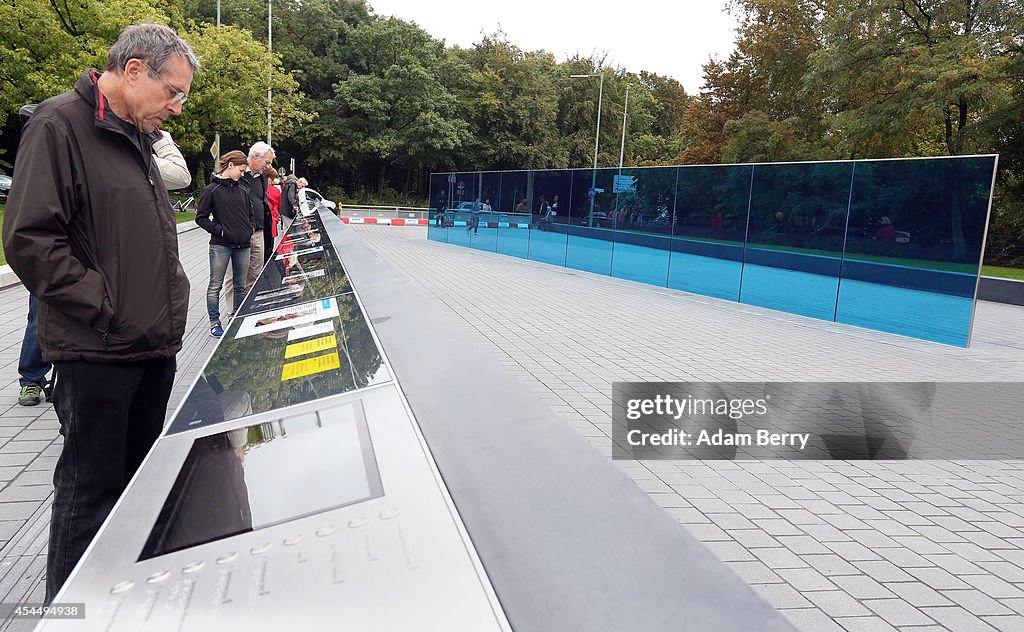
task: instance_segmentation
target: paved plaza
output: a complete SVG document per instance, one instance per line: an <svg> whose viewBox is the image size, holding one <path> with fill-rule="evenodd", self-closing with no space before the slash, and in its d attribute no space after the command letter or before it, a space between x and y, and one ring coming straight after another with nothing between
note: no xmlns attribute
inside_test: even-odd
<svg viewBox="0 0 1024 632"><path fill-rule="evenodd" d="M615 461L643 490L803 631L1024 630L1024 461L773 461ZM1024 381L1024 308L979 302L972 349L965 350L541 264L425 240L425 228L353 227L374 251L408 277L411 288L439 302L454 324L488 351L601 452L611 457L611 383L615 381ZM56 418L49 404L29 408L17 406L17 364L27 307L27 292L18 285L0 292L0 602L41 601L52 471L60 446ZM207 234L194 230L180 235L181 253L192 284L188 329L171 403L175 407L214 346L206 330ZM24 621L0 624L0 630L31 629Z"/></svg>

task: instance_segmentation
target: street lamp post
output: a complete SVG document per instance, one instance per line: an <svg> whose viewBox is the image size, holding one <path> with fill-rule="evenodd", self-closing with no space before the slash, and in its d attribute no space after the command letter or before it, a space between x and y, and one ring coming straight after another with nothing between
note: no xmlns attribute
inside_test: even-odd
<svg viewBox="0 0 1024 632"><path fill-rule="evenodd" d="M267 144L271 146L271 135L272 113L271 107L272 95L272 77L273 71L272 48L272 0L268 0L268 50L271 54L270 65L268 72L267 116Z"/></svg>
<svg viewBox="0 0 1024 632"><path fill-rule="evenodd" d="M626 134L627 113L629 92L630 85L627 81L625 95L623 119L622 138L620 148L619 175L621 175L624 155L624 146Z"/></svg>
<svg viewBox="0 0 1024 632"><path fill-rule="evenodd" d="M592 182L590 200L588 226L593 227L594 202L596 197L596 192L592 191L596 188L596 174L598 154L600 127L600 119L603 91L603 85L604 73L594 73L592 74L587 74L571 75L570 78L589 78L600 77L595 140L595 145L592 178Z"/></svg>

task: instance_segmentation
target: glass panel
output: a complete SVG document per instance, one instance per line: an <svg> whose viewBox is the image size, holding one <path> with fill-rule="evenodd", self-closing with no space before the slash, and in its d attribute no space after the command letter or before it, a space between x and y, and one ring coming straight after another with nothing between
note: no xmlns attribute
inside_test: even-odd
<svg viewBox="0 0 1024 632"><path fill-rule="evenodd" d="M961 346L967 345L973 306L973 302L995 160L992 156L942 159L856 162L849 231L842 271L837 316L837 321Z"/></svg>
<svg viewBox="0 0 1024 632"><path fill-rule="evenodd" d="M729 300L738 300L742 268L743 247L747 220L752 166L714 166L679 167L676 203L676 212L672 229L672 248L668 278L668 287Z"/></svg>
<svg viewBox="0 0 1024 632"><path fill-rule="evenodd" d="M233 318L217 350L202 374L217 397L203 399L197 391L192 392L172 421L171 434L386 382L390 377L354 295L348 294L272 311Z"/></svg>
<svg viewBox="0 0 1024 632"><path fill-rule="evenodd" d="M566 265L571 268L607 275L611 273L612 251L615 236L612 228L615 200L613 189L613 178L617 173L617 169L582 169L572 171L571 190L571 205L567 218L568 242L566 256ZM594 189L594 196L590 196L590 189Z"/></svg>
<svg viewBox="0 0 1024 632"><path fill-rule="evenodd" d="M566 260L566 216L564 208L571 184L571 171L539 171L534 173L532 181L527 177L528 197L532 188L535 229L531 231L528 258L532 260L563 266ZM550 208L553 215L539 211ZM558 207L554 207L557 200Z"/></svg>
<svg viewBox="0 0 1024 632"><path fill-rule="evenodd" d="M497 215L494 211L494 206L499 198L501 173L479 173L478 180L480 194L472 200L467 228L471 241L471 247L492 252L496 251L498 225L496 220Z"/></svg>
<svg viewBox="0 0 1024 632"><path fill-rule="evenodd" d="M835 163L767 164L754 166L751 190L751 204L740 297L741 302L828 320L834 320L853 166L850 162Z"/></svg>
<svg viewBox="0 0 1024 632"><path fill-rule="evenodd" d="M455 177L455 181L452 185L451 194L450 221L454 224L448 231L448 243L471 247L471 230L470 223L472 219L472 208L479 193L480 173L457 173Z"/></svg>
<svg viewBox="0 0 1024 632"><path fill-rule="evenodd" d="M196 439L180 470L139 557L140 561L224 538L383 496L383 489L368 426L360 402L354 402L303 413L292 413L281 418ZM219 398L202 377L194 389L214 402Z"/></svg>
<svg viewBox="0 0 1024 632"><path fill-rule="evenodd" d="M442 174L431 174L430 181L429 205L431 209L427 233L428 239L445 242L448 238L446 224L451 218L447 214L450 197L450 189L453 184L449 182L451 174L444 173Z"/></svg>
<svg viewBox="0 0 1024 632"><path fill-rule="evenodd" d="M617 201L620 217L615 238L611 272L613 276L655 285L664 286L667 279L671 238L671 221L674 209L676 184L678 169L673 167L623 170L618 178L619 186Z"/></svg>
<svg viewBox="0 0 1024 632"><path fill-rule="evenodd" d="M528 172L502 172L501 177L499 204L499 224L496 250L500 253L527 259L529 247L531 216L530 198L527 192Z"/></svg>
<svg viewBox="0 0 1024 632"><path fill-rule="evenodd" d="M240 316L285 307L351 291L351 287L344 268L335 251L328 232L322 230L318 214L307 217L297 217L279 243L273 255L252 289L236 312Z"/></svg>

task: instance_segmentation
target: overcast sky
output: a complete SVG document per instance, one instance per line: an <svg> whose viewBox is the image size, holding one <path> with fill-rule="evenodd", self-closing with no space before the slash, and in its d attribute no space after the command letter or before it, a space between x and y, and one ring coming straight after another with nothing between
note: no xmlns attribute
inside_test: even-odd
<svg viewBox="0 0 1024 632"><path fill-rule="evenodd" d="M689 94L696 94L702 84L702 66L712 55L723 60L733 49L736 19L724 11L728 0L676 1L635 0L613 3L554 0L512 0L508 2L453 0L367 0L377 15L391 15L416 23L436 38L444 39L448 45L468 46L500 28L512 43L527 51L542 49L552 53L561 61L575 54L607 54L608 65L636 72L646 70L673 77L682 83Z"/></svg>

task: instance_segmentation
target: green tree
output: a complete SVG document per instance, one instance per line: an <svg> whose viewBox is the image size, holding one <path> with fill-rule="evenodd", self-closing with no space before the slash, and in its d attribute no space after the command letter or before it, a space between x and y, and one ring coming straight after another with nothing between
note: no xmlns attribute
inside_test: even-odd
<svg viewBox="0 0 1024 632"><path fill-rule="evenodd" d="M418 171L422 165L441 163L456 153L470 138L468 125L457 117L457 99L442 80L451 61L446 54L443 43L433 39L419 27L394 18L376 20L352 30L349 41L361 54L350 63L350 70L334 87L334 96L323 104L320 119L314 127L314 137L318 142L311 154L311 161L321 164L329 161L354 162L375 173L375 187L379 194L383 191L388 170L395 167Z"/></svg>
<svg viewBox="0 0 1024 632"><path fill-rule="evenodd" d="M1012 0L883 0L872 2L832 0L823 23L827 44L810 56L811 68L805 84L811 89L825 92L832 115L830 126L848 155L867 156L939 153L954 155L973 152L987 143L986 111L1011 101L1007 53L1019 31L1014 34L1014 18L1019 26L1020 5Z"/></svg>
<svg viewBox="0 0 1024 632"><path fill-rule="evenodd" d="M536 169L567 165L566 149L562 146L557 127L558 95L553 78L555 62L552 56L544 53L527 53L507 41L500 32L485 37L471 48L453 50L451 54L469 70L468 77L458 89L462 112L469 125L471 135L457 161L458 167L498 169Z"/></svg>

